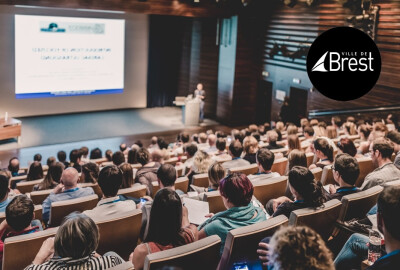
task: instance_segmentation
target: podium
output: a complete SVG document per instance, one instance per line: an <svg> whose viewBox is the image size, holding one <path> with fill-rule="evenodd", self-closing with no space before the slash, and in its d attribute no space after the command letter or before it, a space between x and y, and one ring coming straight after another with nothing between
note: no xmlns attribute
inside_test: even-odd
<svg viewBox="0 0 400 270"><path fill-rule="evenodd" d="M201 101L199 99L195 98L187 97L189 98L181 97L176 97L175 101L173 103L177 106L183 107L182 108L182 121L184 125L191 126L196 126L199 124L200 108L200 103Z"/></svg>
<svg viewBox="0 0 400 270"><path fill-rule="evenodd" d="M16 137L17 137L18 141L18 143L20 143L21 133L21 121L13 118L8 118L6 121L4 118L0 118L0 140L4 140L9 139Z"/></svg>

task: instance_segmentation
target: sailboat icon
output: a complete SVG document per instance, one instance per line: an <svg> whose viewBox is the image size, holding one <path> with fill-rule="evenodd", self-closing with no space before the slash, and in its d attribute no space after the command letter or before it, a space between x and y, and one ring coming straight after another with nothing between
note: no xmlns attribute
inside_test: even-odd
<svg viewBox="0 0 400 270"><path fill-rule="evenodd" d="M326 57L328 53L328 50L317 62L314 66L311 71L316 71L325 72L329 72L325 69L324 65L324 62Z"/></svg>

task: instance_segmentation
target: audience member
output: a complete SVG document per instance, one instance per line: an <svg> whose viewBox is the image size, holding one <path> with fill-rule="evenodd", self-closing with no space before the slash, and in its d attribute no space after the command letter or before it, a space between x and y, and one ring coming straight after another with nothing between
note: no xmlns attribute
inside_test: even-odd
<svg viewBox="0 0 400 270"><path fill-rule="evenodd" d="M125 162L125 157L123 153L124 152L118 151L114 153L113 153L112 157L112 161L114 165L118 166Z"/></svg>
<svg viewBox="0 0 400 270"><path fill-rule="evenodd" d="M242 159L241 156L243 149L242 145L239 141L235 141L231 143L229 147L229 154L231 155L232 159L233 160L225 162L222 164L225 169L229 169L238 167L245 166L251 164L246 160Z"/></svg>
<svg viewBox="0 0 400 270"><path fill-rule="evenodd" d="M60 162L64 164L65 168L68 168L70 165L70 163L66 161L66 152L64 151L60 151L57 153L57 157L59 161Z"/></svg>
<svg viewBox="0 0 400 270"><path fill-rule="evenodd" d="M8 195L9 195L10 190L9 185L9 179L6 175L2 174L0 174L0 212L4 212L6 208L6 207L10 202L11 201Z"/></svg>
<svg viewBox="0 0 400 270"><path fill-rule="evenodd" d="M332 126L328 126L326 130L326 136L330 139L335 139L339 136L338 135L336 127Z"/></svg>
<svg viewBox="0 0 400 270"><path fill-rule="evenodd" d="M390 131L389 133L388 131L387 137L393 144L395 157L394 161L394 165L399 169L400 169L400 133L396 131Z"/></svg>
<svg viewBox="0 0 400 270"><path fill-rule="evenodd" d="M288 150L285 155L287 157L290 153L292 151L296 149L300 151L302 151L301 144L300 146L300 141L297 135L288 135L287 139L288 145Z"/></svg>
<svg viewBox="0 0 400 270"><path fill-rule="evenodd" d="M216 135L212 134L211 133L208 137L208 147L204 148L203 152L204 150L207 153L213 153L217 151L216 145L216 141L217 139Z"/></svg>
<svg viewBox="0 0 400 270"><path fill-rule="evenodd" d="M82 154L82 155L81 159L82 163L86 163L90 161L89 158L89 151L88 147L84 146L79 149L79 150Z"/></svg>
<svg viewBox="0 0 400 270"><path fill-rule="evenodd" d="M315 140L314 135L314 130L312 127L308 126L307 126L303 128L303 134L305 138L305 140L301 142L301 145L302 149L306 148L305 152L312 152L311 145L312 145L314 140Z"/></svg>
<svg viewBox="0 0 400 270"><path fill-rule="evenodd" d="M12 177L20 176L21 175L25 175L25 173L19 173L20 168L20 164L18 158L16 157L14 157L9 160L8 170L11 172Z"/></svg>
<svg viewBox="0 0 400 270"><path fill-rule="evenodd" d="M132 148L132 149L128 151L127 163L132 164L138 164L136 155L138 150L137 148Z"/></svg>
<svg viewBox="0 0 400 270"><path fill-rule="evenodd" d="M157 172L159 168L162 165L158 162L154 162L149 160L150 156L150 154L148 150L144 148L142 148L138 150L137 155L137 159L138 163L142 164L142 167L137 171L135 179L135 182L141 184L146 185L147 189L146 194L150 196L152 195L152 188L153 190L152 182L157 181Z"/></svg>
<svg viewBox="0 0 400 270"><path fill-rule="evenodd" d="M310 165L309 169L313 169L314 168L319 167L323 169L326 165L331 165L333 161L333 148L326 139L322 138L318 138L313 142L314 153L317 157L320 160L315 164Z"/></svg>
<svg viewBox="0 0 400 270"><path fill-rule="evenodd" d="M52 156L48 158L46 162L46 164L48 167L53 164L56 163L57 160L56 159L54 156Z"/></svg>
<svg viewBox="0 0 400 270"><path fill-rule="evenodd" d="M231 159L231 156L227 153L226 148L226 139L224 138L218 138L216 144L217 151L212 158L212 159L216 161L223 160L227 160Z"/></svg>
<svg viewBox="0 0 400 270"><path fill-rule="evenodd" d="M43 179L43 169L41 163L38 161L34 161L30 166L27 177L26 181L31 181L36 180Z"/></svg>
<svg viewBox="0 0 400 270"><path fill-rule="evenodd" d="M102 152L100 148L95 148L91 150L90 153L90 160L101 159L102 157Z"/></svg>
<svg viewBox="0 0 400 270"><path fill-rule="evenodd" d="M78 172L79 174L81 171L81 161L82 153L81 151L77 149L74 149L70 152L69 159L70 157L71 167L75 168Z"/></svg>
<svg viewBox="0 0 400 270"><path fill-rule="evenodd" d="M96 165L98 164L92 163L91 162L83 165L82 166L82 170L80 178L80 183L97 183L97 182L99 175L99 167Z"/></svg>
<svg viewBox="0 0 400 270"><path fill-rule="evenodd" d="M120 187L122 189L129 188L133 186L134 184L133 170L132 166L128 163L124 163L119 166L119 167L122 173L122 183Z"/></svg>
<svg viewBox="0 0 400 270"><path fill-rule="evenodd" d="M351 156L356 158L360 158L364 156L362 155L357 153L357 149L354 144L353 141L347 138L342 138L338 141L337 145L339 152L345 153L350 155Z"/></svg>
<svg viewBox="0 0 400 270"><path fill-rule="evenodd" d="M190 144L184 148L185 153L187 157L187 159L183 164L183 173L184 175L188 175L190 170L191 169L193 165L194 157L198 149L196 145L197 144Z"/></svg>
<svg viewBox="0 0 400 270"><path fill-rule="evenodd" d="M38 153L34 155L33 160L34 161L41 162L42 158L42 155Z"/></svg>
<svg viewBox="0 0 400 270"><path fill-rule="evenodd" d="M278 133L276 131L272 130L271 130L267 132L267 136L268 144L266 147L267 148L270 150L275 149L280 149L284 147L282 145L277 144L278 137Z"/></svg>
<svg viewBox="0 0 400 270"><path fill-rule="evenodd" d="M107 161L111 162L112 161L112 157L113 153L112 151L108 149L107 151L106 149L105 156L107 160Z"/></svg>
<svg viewBox="0 0 400 270"><path fill-rule="evenodd" d="M258 141L252 136L247 136L249 137L245 137L243 141L243 149L244 154L243 159L248 161L251 165L252 164L256 163L256 154L258 150Z"/></svg>
<svg viewBox="0 0 400 270"><path fill-rule="evenodd" d="M33 189L35 191L51 189L55 188L60 182L60 179L65 167L63 163L59 162L57 162L54 164L49 166L49 168L47 174L42 182L34 186Z"/></svg>
<svg viewBox="0 0 400 270"><path fill-rule="evenodd" d="M212 163L214 164L211 164L208 170L208 173L209 187L207 188L190 185L190 187L199 193L198 198L200 200L206 201L205 192L209 192L218 190L219 186L219 182L225 177L225 170L220 163L216 162Z"/></svg>
<svg viewBox="0 0 400 270"><path fill-rule="evenodd" d="M197 151L193 158L193 164L188 174L188 177L191 183L193 175L207 173L208 169L211 164L212 161L210 155L209 155L205 152L201 150L199 151Z"/></svg>
<svg viewBox="0 0 400 270"><path fill-rule="evenodd" d="M269 150L265 148L261 148L257 151L256 156L256 162L258 166L258 173L257 173L253 175L249 175L248 177L252 182L260 180L266 180L272 178L281 176L280 175L280 174L276 172L272 172L271 169L275 159L275 157L274 153Z"/></svg>
<svg viewBox="0 0 400 270"><path fill-rule="evenodd" d="M287 176L289 172L294 166L298 166L307 167L307 158L304 152L297 149L293 149L288 156L288 165L286 174Z"/></svg>
<svg viewBox="0 0 400 270"><path fill-rule="evenodd" d="M127 150L129 150L126 144L125 143L121 143L119 147L120 151L123 153Z"/></svg>

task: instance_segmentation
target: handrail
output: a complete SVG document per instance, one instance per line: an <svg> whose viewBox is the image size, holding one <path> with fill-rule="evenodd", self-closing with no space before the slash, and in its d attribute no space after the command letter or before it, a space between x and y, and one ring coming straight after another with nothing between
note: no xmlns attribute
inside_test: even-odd
<svg viewBox="0 0 400 270"><path fill-rule="evenodd" d="M308 117L310 118L320 116L334 115L345 114L350 114L365 113L382 112L387 111L400 110L400 106L398 105L393 105L391 106L368 107L362 107L349 109L333 110L313 110L309 111Z"/></svg>

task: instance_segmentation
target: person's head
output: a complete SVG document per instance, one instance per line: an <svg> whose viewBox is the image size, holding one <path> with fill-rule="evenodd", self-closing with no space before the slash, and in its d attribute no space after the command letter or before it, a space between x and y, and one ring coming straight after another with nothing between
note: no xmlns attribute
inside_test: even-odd
<svg viewBox="0 0 400 270"><path fill-rule="evenodd" d="M297 149L295 149L291 151L288 156L288 166L289 172L294 166L298 166L307 167L307 158L305 153L304 152Z"/></svg>
<svg viewBox="0 0 400 270"><path fill-rule="evenodd" d="M122 173L123 177L122 181L121 188L129 188L133 186L134 182L133 174L133 170L132 166L128 163L124 163L119 166L119 167Z"/></svg>
<svg viewBox="0 0 400 270"><path fill-rule="evenodd" d="M387 138L393 143L394 147L394 151L396 154L399 150L400 152L400 133L396 131L389 131L387 135Z"/></svg>
<svg viewBox="0 0 400 270"><path fill-rule="evenodd" d="M138 164L136 155L138 150L137 148L132 148L132 149L128 151L128 155L127 160L128 158L127 162L130 164Z"/></svg>
<svg viewBox="0 0 400 270"><path fill-rule="evenodd" d="M382 138L378 138L373 141L370 145L370 150L371 158L375 165L381 166L383 162L389 162L394 151L394 147L392 141L391 143L388 139Z"/></svg>
<svg viewBox="0 0 400 270"><path fill-rule="evenodd" d="M293 195L297 201L301 199L312 206L317 207L321 206L326 200L320 182L316 182L314 179L314 176L310 170L305 167L295 166L290 170L288 175L289 185L290 190Z"/></svg>
<svg viewBox="0 0 400 270"><path fill-rule="evenodd" d="M225 171L221 164L217 162L216 162L212 164L211 164L208 170L208 174L209 182L210 187L215 190L219 188L219 181L225 177Z"/></svg>
<svg viewBox="0 0 400 270"><path fill-rule="evenodd" d="M168 143L162 138L158 138L157 142L159 149L167 149L168 147Z"/></svg>
<svg viewBox="0 0 400 270"><path fill-rule="evenodd" d="M9 190L10 192L9 185L9 177L4 174L0 174L0 202L5 200L8 196Z"/></svg>
<svg viewBox="0 0 400 270"><path fill-rule="evenodd" d="M273 152L266 148L260 148L257 152L256 157L256 161L259 167L259 170L262 171L270 171L275 159L275 156Z"/></svg>
<svg viewBox="0 0 400 270"><path fill-rule="evenodd" d="M338 147L341 152L344 153L348 154L353 157L355 157L357 153L357 149L354 144L353 141L347 138L341 138L337 144Z"/></svg>
<svg viewBox="0 0 400 270"><path fill-rule="evenodd" d="M267 132L267 136L269 144L273 144L277 142L278 138L278 133L276 131L272 130L271 130Z"/></svg>
<svg viewBox="0 0 400 270"><path fill-rule="evenodd" d="M119 147L121 152L123 152L127 149L127 145L125 143L121 143Z"/></svg>
<svg viewBox="0 0 400 270"><path fill-rule="evenodd" d="M336 128L341 126L342 124L341 118L337 116L333 116L331 119L331 124Z"/></svg>
<svg viewBox="0 0 400 270"><path fill-rule="evenodd" d="M76 187L79 180L79 174L77 170L75 168L71 167L64 170L61 176L60 183L62 183L66 189L76 188L74 187Z"/></svg>
<svg viewBox="0 0 400 270"><path fill-rule="evenodd" d="M122 151L118 151L114 153L113 153L112 157L112 161L114 165L118 166L123 163L125 162L125 156Z"/></svg>
<svg viewBox="0 0 400 270"><path fill-rule="evenodd" d="M367 140L372 130L372 127L369 126L365 124L363 124L358 127L358 133L362 139Z"/></svg>
<svg viewBox="0 0 400 270"><path fill-rule="evenodd" d="M48 158L46 162L47 166L51 166L52 164L56 163L56 158L53 156L52 156Z"/></svg>
<svg viewBox="0 0 400 270"><path fill-rule="evenodd" d="M225 151L226 147L226 140L223 138L218 138L216 144L217 149L222 152L223 151Z"/></svg>
<svg viewBox="0 0 400 270"><path fill-rule="evenodd" d="M100 187L105 197L114 197L116 196L121 185L123 180L123 175L120 169L115 165L111 165L105 167L100 171L98 180L98 184Z"/></svg>
<svg viewBox="0 0 400 270"><path fill-rule="evenodd" d="M62 258L80 259L91 255L97 248L99 241L99 237L100 237L98 228L94 221L89 217L81 213L73 212L64 218L62 223L56 233L54 241L54 254Z"/></svg>
<svg viewBox="0 0 400 270"><path fill-rule="evenodd" d="M9 160L8 170L13 174L18 174L19 168L20 168L20 164L18 158L16 157L14 157Z"/></svg>
<svg viewBox="0 0 400 270"><path fill-rule="evenodd" d="M355 185L356 181L358 178L360 173L359 164L356 158L353 157L348 154L342 153L343 154L338 154L335 159L334 165L332 166L332 170L333 176L335 180L340 185L342 180L343 181L347 184L353 186Z"/></svg>
<svg viewBox="0 0 400 270"><path fill-rule="evenodd" d="M152 145L156 145L157 143L158 138L155 136L154 135L151 139L151 143Z"/></svg>
<svg viewBox="0 0 400 270"><path fill-rule="evenodd" d="M175 182L177 178L177 174L176 170L174 166L170 164L164 164L160 166L157 172L157 178L159 182L160 188L170 187L174 187Z"/></svg>
<svg viewBox="0 0 400 270"><path fill-rule="evenodd" d="M285 127L284 123L282 121L278 121L280 122L277 122L275 128L280 131L282 131L280 132L284 131Z"/></svg>
<svg viewBox="0 0 400 270"><path fill-rule="evenodd" d="M190 137L189 133L185 132L182 132L180 136L180 138L183 144L184 143L188 143L190 139Z"/></svg>
<svg viewBox="0 0 400 270"><path fill-rule="evenodd" d="M203 84L202 83L198 83L197 86L198 91L199 90L203 90Z"/></svg>
<svg viewBox="0 0 400 270"><path fill-rule="evenodd" d="M400 214L399 216L400 208L400 186L391 186L385 188L380 194L378 198L377 205L378 228L384 235L386 240L390 239L395 241L400 242Z"/></svg>
<svg viewBox="0 0 400 270"><path fill-rule="evenodd" d="M289 125L287 128L287 135L297 135L298 131L298 130L297 126L293 125Z"/></svg>
<svg viewBox="0 0 400 270"><path fill-rule="evenodd" d="M318 120L314 118L315 119L311 119L310 121L310 125L311 127L318 126L319 121Z"/></svg>
<svg viewBox="0 0 400 270"><path fill-rule="evenodd" d="M240 157L243 151L243 149L242 144L238 141L233 141L229 146L229 152L233 158L235 158Z"/></svg>
<svg viewBox="0 0 400 270"><path fill-rule="evenodd" d="M378 131L382 132L386 135L388 133L388 129L386 125L381 122L377 122L373 124L373 131Z"/></svg>
<svg viewBox="0 0 400 270"><path fill-rule="evenodd" d="M300 150L301 150L301 146L300 141L297 135L288 135L287 139L288 143L288 146L289 152L295 149Z"/></svg>
<svg viewBox="0 0 400 270"><path fill-rule="evenodd" d="M105 156L107 159L107 161L112 161L112 157L113 153L110 149L106 150L105 155Z"/></svg>
<svg viewBox="0 0 400 270"><path fill-rule="evenodd" d="M30 226L31 223L34 217L34 205L32 200L23 194L24 195L15 196L7 206L5 211L7 224L15 231L17 232L21 231Z"/></svg>
<svg viewBox="0 0 400 270"><path fill-rule="evenodd" d="M336 139L338 136L336 127L335 127L331 125L329 126L328 126L326 131L327 135L328 138L332 139Z"/></svg>
<svg viewBox="0 0 400 270"><path fill-rule="evenodd" d="M165 150L155 149L155 151L154 149L150 155L151 159L151 161L161 163L163 162L164 157L166 154ZM168 160L168 157L167 158Z"/></svg>
<svg viewBox="0 0 400 270"><path fill-rule="evenodd" d="M46 176L45 177L43 182L42 183L42 189L47 189L51 187L54 183L60 183L61 176L63 172L65 167L63 163L59 162L53 163L55 164L50 165Z"/></svg>
<svg viewBox="0 0 400 270"><path fill-rule="evenodd" d="M308 138L312 138L314 135L314 130L311 126L307 126L303 128L303 132L305 137Z"/></svg>
<svg viewBox="0 0 400 270"><path fill-rule="evenodd" d="M283 269L287 270L292 269L334 270L335 268L332 259L332 255L330 251L326 246L325 242L320 235L310 228L301 226L282 226L279 230L275 232L270 241L270 250L269 265L274 269Z"/></svg>
<svg viewBox="0 0 400 270"><path fill-rule="evenodd" d="M42 158L42 155L38 153L34 155L33 160L36 161L41 162Z"/></svg>
<svg viewBox="0 0 400 270"><path fill-rule="evenodd" d="M100 148L95 148L91 150L90 154L90 158L91 160L94 159L98 159L102 158L102 152Z"/></svg>
<svg viewBox="0 0 400 270"><path fill-rule="evenodd" d="M251 133L258 132L258 126L254 124L249 125L249 128L248 128Z"/></svg>
<svg viewBox="0 0 400 270"><path fill-rule="evenodd" d="M207 173L209 167L211 163L211 159L209 155L205 152L200 150L201 151L197 151L193 159L193 165L195 168L195 173L199 173L197 174L203 173Z"/></svg>
<svg viewBox="0 0 400 270"><path fill-rule="evenodd" d="M187 155L188 159L189 158L193 157L196 153L198 149L196 145L195 144L191 144L185 147L185 151Z"/></svg>
<svg viewBox="0 0 400 270"><path fill-rule="evenodd" d="M43 169L41 164L39 161L35 161L30 165L29 170L27 177L27 181L42 179L43 177Z"/></svg>
<svg viewBox="0 0 400 270"><path fill-rule="evenodd" d="M66 152L61 150L62 151L58 151L57 156L57 157L59 161L64 163L66 160Z"/></svg>
<svg viewBox="0 0 400 270"><path fill-rule="evenodd" d="M253 194L253 186L251 182L244 173L233 173L228 175L220 181L219 185L219 189L220 193L223 198L224 205L228 209L234 207L247 206L250 202L252 198Z"/></svg>
<svg viewBox="0 0 400 270"><path fill-rule="evenodd" d="M69 157L71 162L75 164L79 164L80 160L81 162L82 152L78 149L73 149L70 153Z"/></svg>
<svg viewBox="0 0 400 270"><path fill-rule="evenodd" d="M331 162L333 162L333 149L332 147L327 140L322 138L319 138L314 141L314 151L318 158L322 159L326 159L326 158Z"/></svg>
<svg viewBox="0 0 400 270"><path fill-rule="evenodd" d="M137 162L139 163L143 166L148 163L150 158L150 154L148 150L147 149L142 147L137 152L136 159L137 157Z"/></svg>
<svg viewBox="0 0 400 270"><path fill-rule="evenodd" d="M246 154L255 154L258 150L258 141L252 136L248 136L244 138L243 143L243 149Z"/></svg>
<svg viewBox="0 0 400 270"><path fill-rule="evenodd" d="M169 245L178 246L185 243L180 235L182 224L182 203L178 194L173 190L169 188L163 188L158 191L155 196L152 205L150 214L148 234L147 235L144 242L154 242L163 245Z"/></svg>
<svg viewBox="0 0 400 270"><path fill-rule="evenodd" d="M355 135L357 134L356 125L352 122L347 122L344 124L345 132L350 135Z"/></svg>
<svg viewBox="0 0 400 270"><path fill-rule="evenodd" d="M82 183L97 183L98 178L99 174L99 167L94 163L87 163L83 165L82 164L81 178L80 178Z"/></svg>
<svg viewBox="0 0 400 270"><path fill-rule="evenodd" d="M217 138L216 135L212 134L211 133L208 137L208 142L210 146L215 146Z"/></svg>
<svg viewBox="0 0 400 270"><path fill-rule="evenodd" d="M346 120L348 122L355 123L355 118L352 116L348 116Z"/></svg>
<svg viewBox="0 0 400 270"><path fill-rule="evenodd" d="M200 133L199 135L199 139L198 137L199 140L199 143L206 143L207 141L207 134L203 132L204 133Z"/></svg>
<svg viewBox="0 0 400 270"><path fill-rule="evenodd" d="M89 152L89 151L88 147L84 146L80 148L80 150L82 154L82 156L86 158L88 156Z"/></svg>

